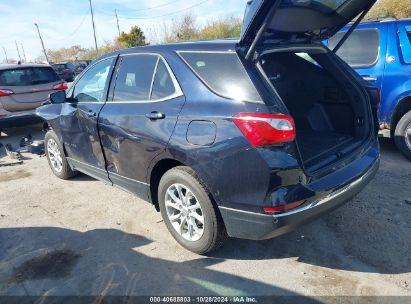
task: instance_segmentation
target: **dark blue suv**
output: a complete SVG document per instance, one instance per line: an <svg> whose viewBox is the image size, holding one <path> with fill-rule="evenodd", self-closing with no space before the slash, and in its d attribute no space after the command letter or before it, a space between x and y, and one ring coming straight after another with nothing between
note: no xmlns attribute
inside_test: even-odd
<svg viewBox="0 0 411 304"><path fill-rule="evenodd" d="M381 135L393 138L397 146L406 157L411 160L411 44L411 19L396 20L388 19L364 22L360 24L343 45L337 54L343 59L367 81L381 91L380 122ZM334 47L349 28L347 27L330 39L329 44L330 48Z"/></svg>
<svg viewBox="0 0 411 304"><path fill-rule="evenodd" d="M360 78L352 69L322 44L322 40L334 34L353 18L370 7L374 1L352 0L330 5L328 1L262 1L249 1L241 40L184 43L127 49L105 55L94 62L78 77L71 89L50 95L50 104L39 109L38 114L46 121L49 128L45 141L48 161L55 175L63 179L69 178L79 171L135 194L152 203L161 213L169 231L182 246L198 253L206 253L220 246L227 236L258 240L275 237L340 206L361 191L378 170L379 160L376 120L377 92Z"/></svg>

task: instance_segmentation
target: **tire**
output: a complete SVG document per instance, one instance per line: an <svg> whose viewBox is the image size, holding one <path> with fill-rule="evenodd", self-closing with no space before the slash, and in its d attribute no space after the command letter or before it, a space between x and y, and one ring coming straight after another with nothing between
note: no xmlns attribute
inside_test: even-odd
<svg viewBox="0 0 411 304"><path fill-rule="evenodd" d="M220 214L217 208L213 203L213 199L203 183L199 179L193 170L188 167L180 166L172 169L165 173L161 179L159 184L158 193L160 210L164 221L169 231L178 243L190 251L200 254L204 254L213 251L222 245L227 238L226 230ZM185 195L189 198L180 211L170 206L170 202L174 203L169 193L174 193L176 198L179 199L182 192L183 199ZM171 211L175 213L173 216L181 215L180 220L173 221L170 218ZM176 226L179 226L184 220L186 221L181 231L185 231L185 233L178 232ZM200 209L191 210L187 211L187 206L199 206L195 203L198 202ZM203 225L198 219L203 218ZM194 229L194 224L198 229ZM197 232L202 230L202 234ZM177 188L180 187L181 192ZM179 200L183 204L184 201ZM190 233L189 228L192 227Z"/></svg>
<svg viewBox="0 0 411 304"><path fill-rule="evenodd" d="M69 179L76 175L76 172L71 169L64 154L64 151L60 142L56 134L53 130L49 130L46 134L44 144L45 151L49 165L53 173L59 178L65 180Z"/></svg>
<svg viewBox="0 0 411 304"><path fill-rule="evenodd" d="M411 162L411 110L404 115L398 123L395 130L394 135L394 137L396 145L403 155L409 159Z"/></svg>

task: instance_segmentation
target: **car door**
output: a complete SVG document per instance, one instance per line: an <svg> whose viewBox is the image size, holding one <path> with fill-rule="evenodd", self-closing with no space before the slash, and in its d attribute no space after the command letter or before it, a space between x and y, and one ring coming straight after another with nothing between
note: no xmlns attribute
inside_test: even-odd
<svg viewBox="0 0 411 304"><path fill-rule="evenodd" d="M368 24L363 26L360 25L349 37L344 43L338 51L337 54L339 56L353 68L369 83L381 91L383 87L383 83L386 61L385 55L387 51L387 24L381 23L376 23L372 25ZM329 46L331 50L335 47L345 33L344 31L338 33L329 40Z"/></svg>
<svg viewBox="0 0 411 304"><path fill-rule="evenodd" d="M105 161L102 150L99 137L97 122L99 114L107 98L107 93L111 74L115 58L108 58L100 61L89 68L67 93L67 103L64 104L60 118L60 130L64 146L70 163L76 170L84 172L98 179L108 180L108 177L105 166Z"/></svg>
<svg viewBox="0 0 411 304"><path fill-rule="evenodd" d="M109 100L101 111L99 119L99 127L102 144L107 163L107 170L111 181L116 185L145 198L148 192L147 169L152 159L164 151L175 127L178 115L185 101L182 91L168 64L161 56L154 54L134 54L121 56L116 69L115 79L110 90Z"/></svg>

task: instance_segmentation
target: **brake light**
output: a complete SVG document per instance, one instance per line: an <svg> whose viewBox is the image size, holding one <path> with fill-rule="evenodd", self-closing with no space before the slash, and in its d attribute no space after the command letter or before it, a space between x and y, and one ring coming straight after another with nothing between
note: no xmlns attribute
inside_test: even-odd
<svg viewBox="0 0 411 304"><path fill-rule="evenodd" d="M12 95L15 93L11 90L5 89L0 89L0 97L3 97Z"/></svg>
<svg viewBox="0 0 411 304"><path fill-rule="evenodd" d="M290 142L294 141L296 136L296 130L294 120L289 115L281 114L270 114L248 113L239 113L233 117L233 120L236 125L254 147L259 147L281 143Z"/></svg>
<svg viewBox="0 0 411 304"><path fill-rule="evenodd" d="M66 83L60 83L54 86L53 87L52 89L55 90L64 90L68 89L68 87Z"/></svg>
<svg viewBox="0 0 411 304"><path fill-rule="evenodd" d="M70 71L70 70L66 68L66 69L63 70L64 73L69 73Z"/></svg>
<svg viewBox="0 0 411 304"><path fill-rule="evenodd" d="M288 211L292 209L294 209L304 204L305 202L305 200L301 201L299 201L292 203L280 206L272 207L267 207L263 208L264 212L267 213L280 213Z"/></svg>

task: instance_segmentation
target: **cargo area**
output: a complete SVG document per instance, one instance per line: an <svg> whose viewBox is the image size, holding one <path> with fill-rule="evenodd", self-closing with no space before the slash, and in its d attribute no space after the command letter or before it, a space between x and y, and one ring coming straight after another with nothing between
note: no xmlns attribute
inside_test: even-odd
<svg viewBox="0 0 411 304"><path fill-rule="evenodd" d="M319 49L314 51L283 52L279 51L267 53L261 57L261 65L266 75L277 92L295 122L297 130L297 144L303 162L307 170L314 171L323 167L345 156L359 146L366 136L368 128L367 102L358 87L343 73L339 69L326 52Z"/></svg>

